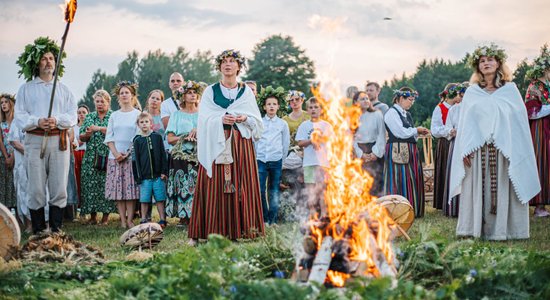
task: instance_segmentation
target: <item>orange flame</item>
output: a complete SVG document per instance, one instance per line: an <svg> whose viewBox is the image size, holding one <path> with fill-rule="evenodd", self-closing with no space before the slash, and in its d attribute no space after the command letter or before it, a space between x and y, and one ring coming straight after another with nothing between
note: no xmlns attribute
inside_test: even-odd
<svg viewBox="0 0 550 300"><path fill-rule="evenodd" d="M64 12L64 20L69 23L72 23L74 19L74 16L76 12L77 8L77 0L65 0L65 6L60 6L61 8Z"/></svg>
<svg viewBox="0 0 550 300"><path fill-rule="evenodd" d="M327 154L329 165L325 170L327 174L326 187L324 197L330 224L322 231L312 225L312 233L320 247L323 234L333 236L334 241L346 239L351 249L349 260L366 263L366 270L364 276L380 276L378 257L383 256L388 264L393 267L393 251L391 246L392 228L396 225L387 213L386 209L375 203L375 198L371 196L369 192L373 182L373 177L362 168L362 160L353 156L353 131L358 127L361 110L356 106L347 106L348 99L341 96L335 80L327 80L323 86L323 94L328 97L321 95L321 84L312 90L313 94L321 103L323 107L322 119L330 123L333 127L334 135L330 136L326 142ZM343 286L346 280L351 275L330 270L327 274L327 278L334 286Z"/></svg>

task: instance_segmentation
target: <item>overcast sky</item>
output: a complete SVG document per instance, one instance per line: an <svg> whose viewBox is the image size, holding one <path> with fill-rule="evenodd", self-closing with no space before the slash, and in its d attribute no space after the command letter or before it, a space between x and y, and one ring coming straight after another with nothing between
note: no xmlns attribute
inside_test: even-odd
<svg viewBox="0 0 550 300"><path fill-rule="evenodd" d="M272 34L290 35L314 62L318 71L332 70L344 85L363 85L366 80L382 81L404 72L411 73L422 59L440 58L458 60L479 45L493 41L506 49L509 57L508 64L513 69L522 58L533 59L538 53L541 45L550 41L550 7L547 0L320 0L197 0L193 1L175 0L120 0L102 1L80 0L66 47L67 55L64 81L79 100L82 96L93 72L99 68L111 74L115 73L119 62L125 57L127 52L135 49L142 55L149 50L161 49L169 54L182 45L190 52L210 49L216 54L225 49L234 48L240 50L249 58L255 44ZM18 68L15 61L25 46L39 36L49 36L59 42L65 26L59 5L63 0L0 0L0 92L15 93L23 81L17 74Z"/></svg>

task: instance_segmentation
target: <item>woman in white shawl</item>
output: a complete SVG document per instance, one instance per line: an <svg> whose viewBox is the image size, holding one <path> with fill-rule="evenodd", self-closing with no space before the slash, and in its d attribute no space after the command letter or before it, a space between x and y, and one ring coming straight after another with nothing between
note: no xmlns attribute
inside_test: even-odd
<svg viewBox="0 0 550 300"><path fill-rule="evenodd" d="M241 238L251 238L264 234L264 228L256 156L254 150L253 139L258 140L261 136L263 125L259 109L253 92L246 84L237 82L237 76L245 64L245 60L238 51L226 50L216 58L216 67L222 74L222 80L206 88L200 100L197 130L197 146L199 165L197 184L195 191L189 228L189 242L192 246L199 239L205 239L212 233L219 234L233 240Z"/></svg>
<svg viewBox="0 0 550 300"><path fill-rule="evenodd" d="M450 185L451 193L450 198L460 193L460 202L458 222L456 232L458 236L482 237L491 240L524 239L529 238L529 208L527 204L540 190L533 147L530 136L526 109L521 96L515 84L511 82L511 74L505 63L506 55L503 50L493 44L476 49L470 59L471 66L475 70L470 81L473 85L467 89L462 102L452 163Z"/></svg>

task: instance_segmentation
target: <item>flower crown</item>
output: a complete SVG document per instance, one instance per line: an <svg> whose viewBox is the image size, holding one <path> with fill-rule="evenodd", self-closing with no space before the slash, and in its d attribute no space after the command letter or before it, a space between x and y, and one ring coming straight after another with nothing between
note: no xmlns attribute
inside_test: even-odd
<svg viewBox="0 0 550 300"><path fill-rule="evenodd" d="M224 51L215 58L216 65L216 69L219 70L222 62L224 58L229 57L233 57L239 64L241 68L247 67L246 66L246 59L239 53L241 52L231 49Z"/></svg>
<svg viewBox="0 0 550 300"><path fill-rule="evenodd" d="M441 92L439 95L440 98L445 98L452 99L456 97L460 94L464 94L466 90L467 86L463 85L465 84L459 83L461 84L455 84Z"/></svg>
<svg viewBox="0 0 550 300"><path fill-rule="evenodd" d="M113 97L114 96L116 96L119 94L120 90L122 87L126 87L130 89L133 93L136 97L137 96L138 84L134 82L130 81L119 81L115 86L112 92Z"/></svg>
<svg viewBox="0 0 550 300"><path fill-rule="evenodd" d="M13 102L15 102L16 101L15 96L15 95L7 93L3 93L1 94L0 95L0 99L4 98L9 100Z"/></svg>
<svg viewBox="0 0 550 300"><path fill-rule="evenodd" d="M18 64L21 69L18 72L20 78L22 74L26 81L30 81L35 77L39 75L39 71L38 67L42 56L46 53L51 52L57 60L60 50L59 46L52 40L48 37L40 37L34 40L34 44L27 44L23 53L18 58L16 63ZM59 77L62 77L64 72L64 66L62 62L66 55L64 51L61 58L60 64L55 71Z"/></svg>
<svg viewBox="0 0 550 300"><path fill-rule="evenodd" d="M276 98L279 105L281 109L278 110L277 115L281 118L284 114L283 110L286 106L286 100L287 92L281 87L273 88L272 86L268 86L262 89L258 94L257 99L257 103L259 108L262 115L266 115L266 111L264 109L265 102L268 98L272 97Z"/></svg>
<svg viewBox="0 0 550 300"><path fill-rule="evenodd" d="M299 97L303 99L305 99L305 94L303 92L296 90L289 90L287 97L289 99L293 97Z"/></svg>
<svg viewBox="0 0 550 300"><path fill-rule="evenodd" d="M504 50L493 43L488 46L481 46L477 48L469 58L468 64L476 71L479 63L480 58L483 56L491 57L495 57L500 63L505 63L507 56Z"/></svg>
<svg viewBox="0 0 550 300"><path fill-rule="evenodd" d="M541 54L536 58L535 59L533 63L533 67L529 70L527 71L526 76L527 79L532 80L537 79L543 76L544 76L545 70L546 70L550 69L550 52L548 48L548 44L546 44L541 47Z"/></svg>
<svg viewBox="0 0 550 300"><path fill-rule="evenodd" d="M394 90L393 94L394 98L404 97L406 98L411 97L415 97L415 99L419 97L419 93L418 92L413 90L414 91L406 91Z"/></svg>
<svg viewBox="0 0 550 300"><path fill-rule="evenodd" d="M202 94L203 90L204 90L203 85L199 82L188 80L185 84L174 92L174 97L179 100L182 100L184 95L188 92L188 91L193 90L198 94Z"/></svg>

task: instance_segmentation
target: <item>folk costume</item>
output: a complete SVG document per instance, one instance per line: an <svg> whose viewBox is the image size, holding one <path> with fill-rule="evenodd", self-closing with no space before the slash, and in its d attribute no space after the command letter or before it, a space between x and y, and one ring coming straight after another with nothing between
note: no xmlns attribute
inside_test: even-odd
<svg viewBox="0 0 550 300"><path fill-rule="evenodd" d="M197 144L199 167L196 191L193 202L192 213L189 229L189 237L193 239L205 239L211 233L222 234L230 239L251 238L264 234L264 223L263 219L256 157L252 139L258 140L261 136L263 130L262 119L252 90L243 83L239 83L236 88L226 88L218 82L206 88L200 102L197 131ZM235 115L247 115L246 121L230 126L222 123L222 119L225 113Z"/></svg>
<svg viewBox="0 0 550 300"><path fill-rule="evenodd" d="M437 209L442 209L445 202L446 202L444 198L445 191L444 191L446 179L445 175L447 167L447 160L450 143L447 137L448 133L445 128L448 113L452 105L442 100L435 108L432 114L430 131L432 135L437 141L436 151L434 159L435 163L434 174L434 188L433 207Z"/></svg>
<svg viewBox="0 0 550 300"><path fill-rule="evenodd" d="M452 170L452 158L454 150L454 145L456 136L452 137L448 136L450 137L449 143L449 147L447 159L447 168L445 174L445 184L443 196L444 202L442 208L444 215L450 217L457 217L459 210L459 204L460 196L458 195L453 197L449 200L450 191L449 191L451 168ZM449 110L445 127L448 133L453 129L458 130L458 122L460 114L461 104L454 104Z"/></svg>
<svg viewBox="0 0 550 300"><path fill-rule="evenodd" d="M356 156L360 158L364 153L368 154L373 153L378 159L367 163L363 163L363 169L369 172L370 175L375 179L370 191L371 195L378 196L382 196L382 192L384 183L384 177L383 173L384 169L384 154L386 146L386 132L382 110L376 110L372 112L366 111L360 117L359 122L359 126L356 131L354 137L354 149Z"/></svg>
<svg viewBox="0 0 550 300"><path fill-rule="evenodd" d="M14 156L15 160L14 164L13 173L14 185L16 193L17 199L17 211L19 216L22 223L25 223L25 219L31 220L28 206L29 198L27 187L28 180L25 165L25 159L24 154L19 151L14 147ZM18 128L15 122L13 122L8 136L8 142L17 142L24 144L25 135L24 131Z"/></svg>
<svg viewBox="0 0 550 300"><path fill-rule="evenodd" d="M384 120L389 138L386 144L384 174L385 178L384 183L384 192L386 195L391 194L398 194L408 199L415 212L415 217L422 217L424 214L424 185L422 165L420 160L416 141L418 137L417 129L413 125L414 123L411 114L395 103L384 115Z"/></svg>
<svg viewBox="0 0 550 300"><path fill-rule="evenodd" d="M44 207L49 203L49 223L52 231L58 231L62 225L62 210L67 204L67 187L70 162L70 145L67 131L77 124L77 101L67 87L61 82L57 83L51 116L57 120L57 128L49 131L48 143L44 153L44 159L40 158L42 143L45 134L44 130L38 127L39 119L48 117L50 101L53 85L53 80L48 82L42 80L38 75L38 61L34 61L32 57L41 57L46 53L51 52L54 56L61 55L55 43L47 38L38 38L33 45L28 45L18 61L23 70L19 73L25 75L27 82L21 86L17 94L17 101L15 107L15 121L18 127L26 131L25 144L25 155L28 180L29 206L33 230L36 234L46 228ZM59 77L63 70L62 66L58 66ZM33 56L34 52L40 52L40 56ZM49 192L49 198L46 193L46 184Z"/></svg>
<svg viewBox="0 0 550 300"><path fill-rule="evenodd" d="M535 59L533 68L527 72L526 77L532 80L527 90L525 98L532 140L533 141L535 154L540 181L541 188L541 193L537 195L530 201L530 205L537 206L546 205L550 205L550 98L550 81L545 76L550 69L550 51L547 44L541 48L541 54ZM547 210L543 210L537 215L542 216L548 216Z"/></svg>
<svg viewBox="0 0 550 300"><path fill-rule="evenodd" d="M17 202L15 187L13 182L14 174L14 170L8 167L5 162L7 158L0 151L0 202L4 205L9 208L16 208ZM8 137L10 131L13 126L14 122L9 123L6 121L2 121L0 124L0 131L2 144L8 156L13 158L14 154L14 148L9 144Z"/></svg>
<svg viewBox="0 0 550 300"><path fill-rule="evenodd" d="M541 187L541 193L537 195L530 201L530 205L550 205L550 101L549 97L550 89L550 82L543 82L536 80L529 85L525 98L525 103L528 112L530 132L533 141L535 154Z"/></svg>
<svg viewBox="0 0 550 300"><path fill-rule="evenodd" d="M527 113L521 96L515 84L510 82L491 93L486 91L476 84L468 88L463 98L452 162L450 183L451 197L460 194L460 208L456 233L460 236L482 237L492 240L521 239L529 237L529 208L527 204L540 190L540 182L536 180L538 176L533 146L529 131ZM471 166L466 168L462 159L470 155Z"/></svg>

